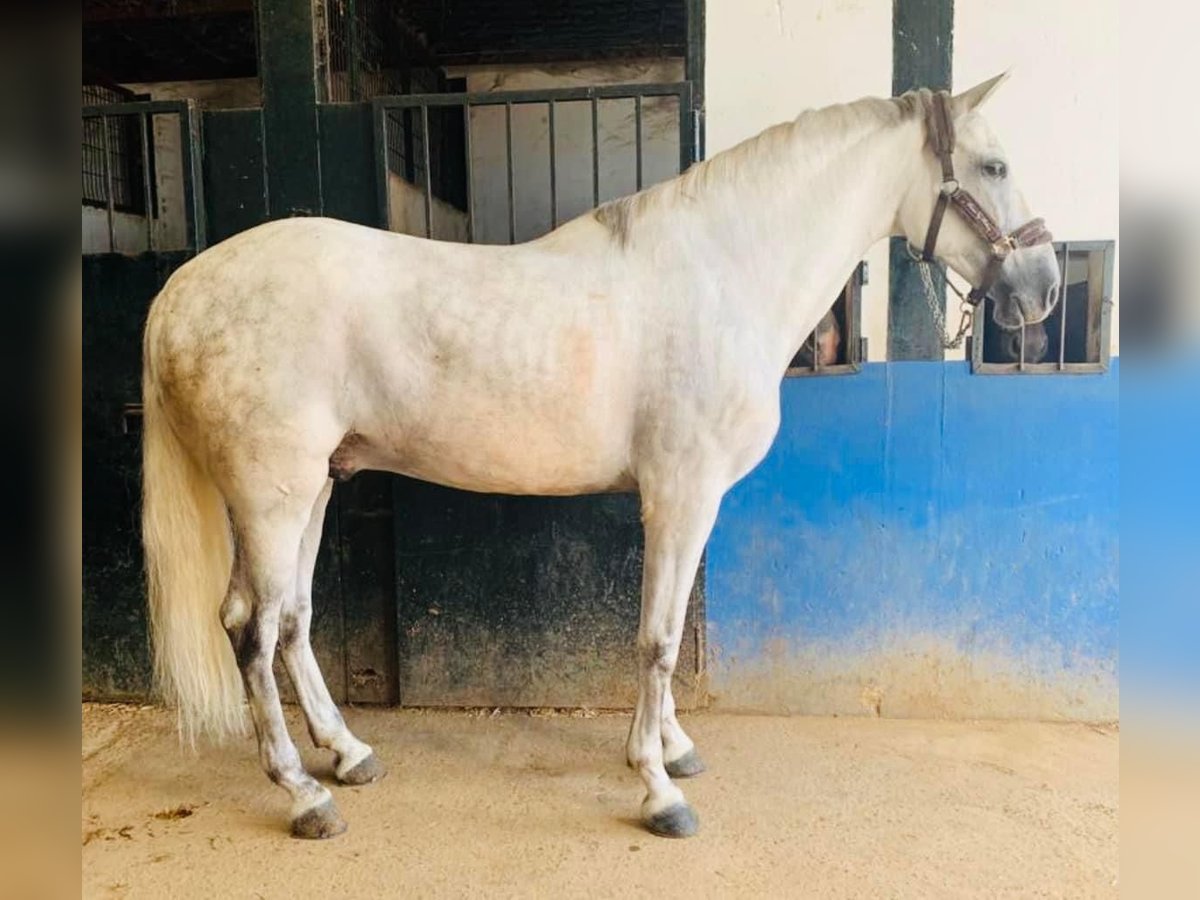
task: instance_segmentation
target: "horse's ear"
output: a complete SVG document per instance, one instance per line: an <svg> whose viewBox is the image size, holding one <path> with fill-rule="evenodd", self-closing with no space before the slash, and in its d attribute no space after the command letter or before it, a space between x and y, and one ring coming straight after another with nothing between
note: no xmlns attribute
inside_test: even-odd
<svg viewBox="0 0 1200 900"><path fill-rule="evenodd" d="M953 114L956 118L978 109L1010 76L1011 70L1006 71L971 88L954 96L951 101Z"/></svg>

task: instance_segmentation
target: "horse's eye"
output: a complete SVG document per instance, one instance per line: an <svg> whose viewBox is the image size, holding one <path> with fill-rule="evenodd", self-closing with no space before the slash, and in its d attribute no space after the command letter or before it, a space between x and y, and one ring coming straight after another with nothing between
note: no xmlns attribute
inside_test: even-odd
<svg viewBox="0 0 1200 900"><path fill-rule="evenodd" d="M1007 173L1007 168L1004 162L998 161L990 161L983 164L983 171L989 178L998 179L1002 179L1006 177Z"/></svg>

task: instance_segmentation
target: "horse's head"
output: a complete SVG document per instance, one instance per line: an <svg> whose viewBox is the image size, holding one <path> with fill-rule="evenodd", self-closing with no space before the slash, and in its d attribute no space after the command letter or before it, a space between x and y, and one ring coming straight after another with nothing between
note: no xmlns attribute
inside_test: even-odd
<svg viewBox="0 0 1200 900"><path fill-rule="evenodd" d="M1060 274L1048 233L1032 215L1016 183L1003 147L977 110L1008 76L1007 72L952 97L919 92L927 134L922 166L900 209L900 225L912 245L941 260L972 285L977 300L984 294L993 298L993 319L999 327L1012 330L1043 321L1052 311L1060 290Z"/></svg>

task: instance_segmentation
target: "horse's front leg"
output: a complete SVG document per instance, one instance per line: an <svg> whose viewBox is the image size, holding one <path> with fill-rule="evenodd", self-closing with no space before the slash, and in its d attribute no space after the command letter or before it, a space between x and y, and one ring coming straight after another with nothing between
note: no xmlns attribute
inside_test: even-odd
<svg viewBox="0 0 1200 900"><path fill-rule="evenodd" d="M668 680L663 706L662 737L664 765L669 776L674 779L696 776L704 772L706 767L696 750L694 743L686 733L678 721L671 682Z"/></svg>
<svg viewBox="0 0 1200 900"><path fill-rule="evenodd" d="M675 763L695 751L675 720L673 701L670 697L670 682L677 660L689 595L705 542L711 530L723 490L714 486L706 487L697 482L660 485L642 482L642 513L645 535L645 556L642 604L637 650L639 669L639 695L627 746L628 759L642 777L648 792L642 806L642 821L652 833L674 837L690 836L698 831L698 819L679 788L672 784L664 759L664 737L668 738ZM663 730L668 714L673 726Z"/></svg>
<svg viewBox="0 0 1200 900"><path fill-rule="evenodd" d="M706 767L695 748L694 743L684 730L677 719L672 682L667 682L663 704L661 736L665 771L673 779L692 777L704 772ZM630 766L636 768L636 763L631 755L626 757ZM632 741L627 749L627 754L632 752Z"/></svg>

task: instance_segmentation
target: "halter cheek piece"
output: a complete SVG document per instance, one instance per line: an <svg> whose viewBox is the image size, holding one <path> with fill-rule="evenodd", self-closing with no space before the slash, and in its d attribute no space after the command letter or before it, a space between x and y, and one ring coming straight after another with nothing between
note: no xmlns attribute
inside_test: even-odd
<svg viewBox="0 0 1200 900"><path fill-rule="evenodd" d="M980 283L962 299L974 307L986 296L998 279L1005 260L1016 249L1050 243L1053 239L1042 218L1034 218L1006 235L970 192L960 186L955 177L952 158L956 138L954 122L950 110L950 94L946 91L938 91L929 95L922 91L930 99L926 106L926 120L929 142L941 165L942 181L920 258L923 262L932 263L940 228L947 208L951 203L967 223L989 246L989 260Z"/></svg>

